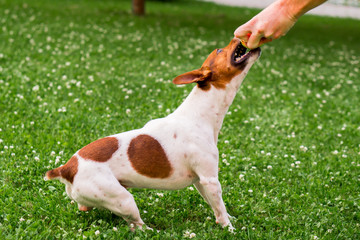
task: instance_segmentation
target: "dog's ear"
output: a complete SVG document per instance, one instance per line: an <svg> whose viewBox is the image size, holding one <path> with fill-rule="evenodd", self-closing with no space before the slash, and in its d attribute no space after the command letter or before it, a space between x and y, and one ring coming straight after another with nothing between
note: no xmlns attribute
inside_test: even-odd
<svg viewBox="0 0 360 240"><path fill-rule="evenodd" d="M197 82L204 81L210 78L211 76L211 70L206 70L198 69L180 75L176 77L173 81L174 84L187 84Z"/></svg>

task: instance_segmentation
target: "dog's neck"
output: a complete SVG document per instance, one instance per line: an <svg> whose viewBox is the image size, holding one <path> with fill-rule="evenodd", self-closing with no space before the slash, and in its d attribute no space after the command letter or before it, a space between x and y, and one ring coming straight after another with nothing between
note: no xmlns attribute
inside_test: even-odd
<svg viewBox="0 0 360 240"><path fill-rule="evenodd" d="M207 91L203 90L196 85L191 92L185 100L175 111L172 115L182 116L186 118L185 122L186 121L193 123L196 127L200 127L204 129L209 129L209 134L214 137L214 140L217 145L218 136L225 116L236 95L237 91L241 84L246 74L247 73L243 73L234 78L231 82L226 85L226 88L222 89L218 89L213 86Z"/></svg>

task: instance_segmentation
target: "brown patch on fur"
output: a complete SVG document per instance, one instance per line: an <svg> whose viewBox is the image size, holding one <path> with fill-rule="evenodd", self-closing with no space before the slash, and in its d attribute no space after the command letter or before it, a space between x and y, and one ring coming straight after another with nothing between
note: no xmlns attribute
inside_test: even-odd
<svg viewBox="0 0 360 240"><path fill-rule="evenodd" d="M78 170L78 160L76 156L73 156L66 164L58 168L51 170L46 173L46 175L49 180L57 177L61 177L65 179L71 183L73 183L74 178Z"/></svg>
<svg viewBox="0 0 360 240"><path fill-rule="evenodd" d="M46 178L49 180L53 179L57 177L58 177L62 176L60 175L60 171L57 167L56 169L53 169L46 172Z"/></svg>
<svg viewBox="0 0 360 240"><path fill-rule="evenodd" d="M61 170L61 174L63 178L67 179L69 182L73 183L73 180L77 172L78 168L78 160L76 156L73 156L63 167Z"/></svg>
<svg viewBox="0 0 360 240"><path fill-rule="evenodd" d="M113 153L117 151L119 147L118 144L118 140L114 137L107 137L95 141L82 148L78 153L82 158L91 160L99 162L105 162L109 160L112 157Z"/></svg>
<svg viewBox="0 0 360 240"><path fill-rule="evenodd" d="M177 138L177 134L175 133L174 132L173 138L176 139Z"/></svg>
<svg viewBox="0 0 360 240"><path fill-rule="evenodd" d="M129 160L133 168L140 174L153 178L166 178L170 176L172 172L172 168L164 150L158 141L152 137L148 135L142 134L131 140L127 153L128 153Z"/></svg>

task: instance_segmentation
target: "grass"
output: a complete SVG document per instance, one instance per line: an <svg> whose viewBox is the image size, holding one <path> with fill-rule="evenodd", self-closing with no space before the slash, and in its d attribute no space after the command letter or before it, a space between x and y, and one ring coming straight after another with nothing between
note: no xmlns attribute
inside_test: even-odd
<svg viewBox="0 0 360 240"><path fill-rule="evenodd" d="M46 171L66 162L79 148L96 139L116 133L142 127L148 120L165 116L176 108L190 91L192 86L180 88L173 85L170 81L179 74L198 68L213 49L227 45L235 29L256 14L256 10L228 7L193 1L146 1L147 17L135 17L131 15L131 1L108 0L50 1L42 0L36 1L0 0L0 198L0 239L176 239L189 238L191 233L196 233L196 239L360 239L360 72L359 20L304 16L284 38L264 46L262 56L249 73L227 115L219 138L220 160L220 178L223 188L223 197L236 231L235 236L217 225L212 212L197 192L190 188L178 191L166 191L131 189L144 221L159 232L130 232L124 221L106 210L78 211L76 204L70 202L61 183L42 181Z"/></svg>

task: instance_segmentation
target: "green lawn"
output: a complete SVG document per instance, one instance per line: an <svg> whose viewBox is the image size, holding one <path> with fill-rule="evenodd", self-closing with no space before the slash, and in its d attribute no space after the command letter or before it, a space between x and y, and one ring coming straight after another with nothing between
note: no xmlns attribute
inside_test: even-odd
<svg viewBox="0 0 360 240"><path fill-rule="evenodd" d="M0 0L0 235L0 239L174 239L189 238L191 233L196 233L195 239L360 239L360 20L304 16L285 37L263 47L262 56L249 73L226 117L219 139L220 161L220 181L223 187L223 197L236 231L235 235L217 225L211 209L193 188L175 191L131 189L143 219L149 226L160 231L130 232L125 221L106 210L95 209L89 212L80 212L65 194L64 185L57 181L45 182L42 177L47 170L64 164L79 148L101 137L141 127L151 119L165 116L176 108L194 86L178 87L171 83L172 79L182 73L198 68L213 49L227 45L237 27L256 14L256 10L227 7L193 1L146 1L147 14L144 18L131 16L131 0L28 1Z"/></svg>

